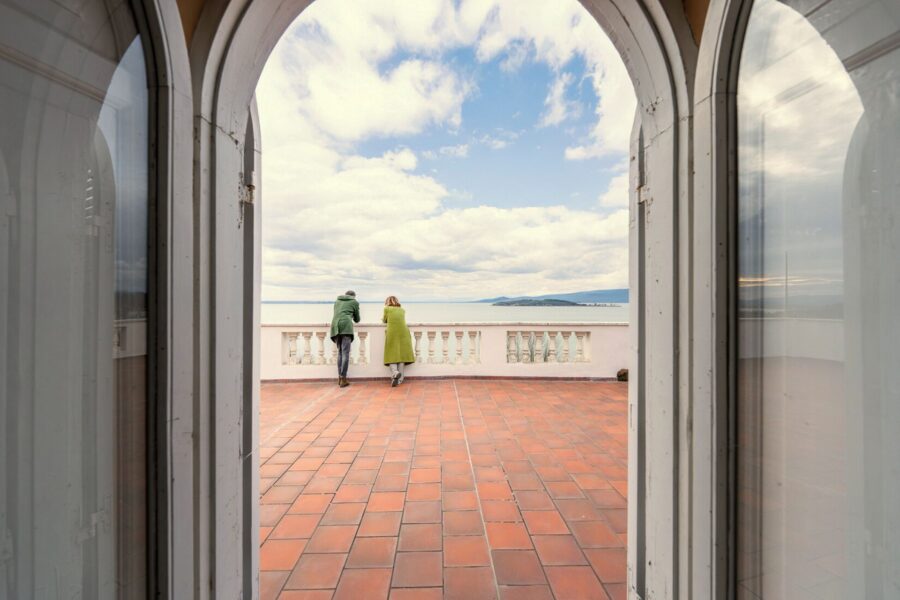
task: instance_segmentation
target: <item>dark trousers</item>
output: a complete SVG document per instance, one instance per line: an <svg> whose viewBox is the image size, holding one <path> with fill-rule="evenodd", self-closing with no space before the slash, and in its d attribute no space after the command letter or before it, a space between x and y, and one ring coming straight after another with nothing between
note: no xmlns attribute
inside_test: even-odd
<svg viewBox="0 0 900 600"><path fill-rule="evenodd" d="M336 343L338 353L337 360L338 373L339 377L347 377L350 360L351 345L353 337L351 335L341 334L336 336L333 341Z"/></svg>

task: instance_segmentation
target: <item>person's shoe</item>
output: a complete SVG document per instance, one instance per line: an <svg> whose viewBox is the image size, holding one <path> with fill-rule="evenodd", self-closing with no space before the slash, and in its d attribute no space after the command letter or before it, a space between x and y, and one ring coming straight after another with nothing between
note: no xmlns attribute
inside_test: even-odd
<svg viewBox="0 0 900 600"><path fill-rule="evenodd" d="M396 387L399 385L400 379L400 373L396 373L392 376L391 387Z"/></svg>
<svg viewBox="0 0 900 600"><path fill-rule="evenodd" d="M347 387L350 385L349 381L347 377L341 377L340 380L339 387Z"/></svg>

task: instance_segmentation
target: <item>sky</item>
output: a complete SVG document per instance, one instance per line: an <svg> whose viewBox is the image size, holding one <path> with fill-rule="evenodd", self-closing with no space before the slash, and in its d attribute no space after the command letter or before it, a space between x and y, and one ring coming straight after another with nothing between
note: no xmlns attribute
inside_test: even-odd
<svg viewBox="0 0 900 600"><path fill-rule="evenodd" d="M262 131L263 300L325 300L351 288L364 300L396 295L403 300L459 300L627 287L628 149L635 108L634 92L622 61L606 34L577 0L317 0L300 15L275 47L256 90Z"/></svg>

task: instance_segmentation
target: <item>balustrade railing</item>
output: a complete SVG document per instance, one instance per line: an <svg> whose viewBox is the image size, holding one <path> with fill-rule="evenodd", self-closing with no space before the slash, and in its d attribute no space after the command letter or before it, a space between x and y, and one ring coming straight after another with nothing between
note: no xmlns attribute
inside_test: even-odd
<svg viewBox="0 0 900 600"><path fill-rule="evenodd" d="M410 329L416 362L407 369L409 376L592 377L602 378L613 377L618 369L629 366L627 324L567 323L563 324L485 323L438 323L434 324L411 324ZM329 325L263 325L261 333L261 379L268 380L314 379L332 377L337 358L337 348L328 336ZM355 327L356 338L351 347L351 377L381 377L387 374L383 361L385 327L381 324L362 324Z"/></svg>
<svg viewBox="0 0 900 600"><path fill-rule="evenodd" d="M589 352L590 346L590 331L557 329L542 330L510 330L506 332L507 338L507 363L533 364L540 363L569 363L590 362Z"/></svg>

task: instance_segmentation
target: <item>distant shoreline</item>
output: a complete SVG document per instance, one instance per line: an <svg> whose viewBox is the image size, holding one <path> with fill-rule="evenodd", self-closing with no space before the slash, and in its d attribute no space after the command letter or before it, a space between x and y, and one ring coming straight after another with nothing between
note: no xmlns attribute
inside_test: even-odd
<svg viewBox="0 0 900 600"><path fill-rule="evenodd" d="M303 304L308 305L329 304L333 304L335 300L292 300L286 301L266 300L262 300L261 304ZM477 304L481 302L470 300L410 300L403 303L408 304ZM359 304L382 304L383 300L359 300Z"/></svg>
<svg viewBox="0 0 900 600"><path fill-rule="evenodd" d="M309 305L329 305L334 303L334 300L318 300L314 301L298 300L281 301L271 300L261 300L261 304L273 304L290 305L294 304ZM406 304L486 304L485 302L472 300L412 300L404 302ZM575 303L555 306L594 307L620 307L627 303L624 302L620 303ZM360 304L382 304L383 302L379 300L359 300ZM505 306L530 306L523 304L506 304ZM490 305L500 305L497 302ZM533 307L537 305L530 305Z"/></svg>

